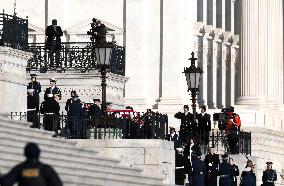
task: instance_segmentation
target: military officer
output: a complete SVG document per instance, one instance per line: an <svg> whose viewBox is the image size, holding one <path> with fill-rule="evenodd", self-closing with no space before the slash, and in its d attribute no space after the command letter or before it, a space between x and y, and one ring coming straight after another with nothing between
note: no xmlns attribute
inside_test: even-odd
<svg viewBox="0 0 284 186"><path fill-rule="evenodd" d="M54 131L56 135L58 132L57 127L56 129L57 123L54 123L58 121L57 118L59 115L60 107L58 102L53 98L53 94L47 94L47 96L46 100L43 101L40 108L40 111L43 115L44 113L44 118L43 122L44 128L45 130Z"/></svg>
<svg viewBox="0 0 284 186"><path fill-rule="evenodd" d="M184 108L184 113L179 112L174 115L174 117L181 120L180 130L179 134L181 142L182 143L184 143L189 136L192 136L193 132L193 128L191 124L192 118L193 118L191 112L190 114L188 105L184 105L183 110Z"/></svg>
<svg viewBox="0 0 284 186"><path fill-rule="evenodd" d="M233 171L232 167L228 162L228 154L225 153L225 154L221 156L222 158L222 162L219 167L219 173L220 177L219 182L219 186L230 186L231 184L232 179L233 175Z"/></svg>
<svg viewBox="0 0 284 186"><path fill-rule="evenodd" d="M267 164L267 169L264 171L263 172L262 178L263 186L274 186L274 182L277 181L277 176L276 171L272 169L272 164L274 163L270 162L265 163Z"/></svg>
<svg viewBox="0 0 284 186"><path fill-rule="evenodd" d="M44 164L39 161L40 151L39 147L34 143L28 143L25 148L24 152L26 159L25 161L15 166L8 174L3 177L2 182L2 186L11 186L15 184L16 182L20 186L61 186L63 185L58 175L52 167L46 164Z"/></svg>
<svg viewBox="0 0 284 186"><path fill-rule="evenodd" d="M61 99L61 92L60 87L59 89L56 85L56 81L55 78L51 78L50 81L50 87L46 88L44 96L44 100L45 99L47 98L47 94L57 94L59 98L60 101Z"/></svg>
<svg viewBox="0 0 284 186"><path fill-rule="evenodd" d="M77 96L78 99L78 97L76 92L77 91L73 90L71 92L71 98L67 99L65 107L66 112L68 113L69 111L69 107L70 105L73 101L76 96Z"/></svg>
<svg viewBox="0 0 284 186"><path fill-rule="evenodd" d="M35 74L30 74L31 78L31 82L28 83L27 89L34 89L34 97L35 97L37 101L37 105L39 105L39 101L40 101L39 95L41 91L41 87L40 82L39 83L36 79L37 75Z"/></svg>
<svg viewBox="0 0 284 186"><path fill-rule="evenodd" d="M100 123L102 116L102 111L100 105L100 99L93 99L94 104L91 105L89 109L89 113L93 124L93 126L99 126L100 124Z"/></svg>
<svg viewBox="0 0 284 186"><path fill-rule="evenodd" d="M176 148L175 166L175 184L178 185L182 185L182 186L184 185L185 175L185 165L187 161L186 157L183 156L182 151L184 149L180 148Z"/></svg>
<svg viewBox="0 0 284 186"><path fill-rule="evenodd" d="M205 164L201 159L201 155L202 155L201 151L197 152L192 154L192 186L204 186L204 180L205 168L206 170Z"/></svg>
<svg viewBox="0 0 284 186"><path fill-rule="evenodd" d="M170 128L170 134L168 134L167 139L169 141L173 141L174 143L174 148L176 148L180 145L179 142L179 137L176 133L175 128L171 127Z"/></svg>
<svg viewBox="0 0 284 186"><path fill-rule="evenodd" d="M217 186L217 179L219 164L220 164L219 155L217 154L215 154L215 149L214 147L210 147L209 152L205 157L204 161L206 166L205 181L205 185L208 186Z"/></svg>
<svg viewBox="0 0 284 186"><path fill-rule="evenodd" d="M210 115L206 113L206 106L201 106L201 113L197 115L198 124L198 128L197 129L200 136L203 144L207 145L209 142L209 136L211 129L211 120Z"/></svg>
<svg viewBox="0 0 284 186"><path fill-rule="evenodd" d="M232 179L231 186L237 186L237 175L238 177L240 173L239 172L239 168L238 167L234 162L232 158L229 158L229 163L231 164L233 171L233 175Z"/></svg>
<svg viewBox="0 0 284 186"><path fill-rule="evenodd" d="M40 126L39 127L38 116L37 116L39 109L38 100L35 98L34 93L34 89L28 89L27 104L27 120L28 122L32 122L33 124L29 127L34 128L39 128Z"/></svg>

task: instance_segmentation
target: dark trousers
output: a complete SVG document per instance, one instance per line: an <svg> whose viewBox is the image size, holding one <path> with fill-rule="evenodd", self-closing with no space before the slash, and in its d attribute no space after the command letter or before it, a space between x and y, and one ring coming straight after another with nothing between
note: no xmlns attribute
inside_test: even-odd
<svg viewBox="0 0 284 186"><path fill-rule="evenodd" d="M28 122L32 122L33 123L31 127L34 128L40 128L38 120L38 114L37 116L38 112L36 110L34 111L27 111L27 120Z"/></svg>
<svg viewBox="0 0 284 186"><path fill-rule="evenodd" d="M212 172L208 172L205 176L205 186L217 186L217 173Z"/></svg>

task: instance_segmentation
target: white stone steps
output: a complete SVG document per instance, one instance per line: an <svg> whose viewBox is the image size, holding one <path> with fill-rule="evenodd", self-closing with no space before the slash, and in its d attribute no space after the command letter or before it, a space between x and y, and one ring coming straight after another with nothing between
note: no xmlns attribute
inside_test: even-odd
<svg viewBox="0 0 284 186"><path fill-rule="evenodd" d="M42 159L43 159L49 162L50 164L63 166L71 168L75 168L80 169L83 167L89 171L94 172L92 171L107 173L123 175L127 175L140 176L141 170L136 168L128 167L117 164L111 163L113 164L103 163L105 162L100 163L94 159L95 160L89 159L85 159L79 158L75 156L65 156L60 154L60 152L56 153L49 153L45 151L42 151L42 156L41 154ZM2 144L0 144L0 156L5 156L5 154L14 155L19 155L18 159L22 157L23 152L22 148L14 147L10 145L5 146Z"/></svg>
<svg viewBox="0 0 284 186"><path fill-rule="evenodd" d="M63 175L67 175L79 178L78 181L80 183L93 183L105 185L123 185L121 186L127 185L131 186L150 185L163 185L159 179L136 177L131 175L125 176L119 176L112 174L102 174L95 171L94 172L84 171L81 170L76 168L77 167L71 168L73 167L69 168L62 167L58 165L53 165L54 169L60 174L61 179L65 182L64 177L61 176ZM9 157L2 158L3 162L0 159L0 164L4 167L4 165L7 169L7 162L10 166L11 163L15 164L18 163L23 160L22 156L13 155L9 155ZM45 160L44 163L46 163L50 164L49 162Z"/></svg>

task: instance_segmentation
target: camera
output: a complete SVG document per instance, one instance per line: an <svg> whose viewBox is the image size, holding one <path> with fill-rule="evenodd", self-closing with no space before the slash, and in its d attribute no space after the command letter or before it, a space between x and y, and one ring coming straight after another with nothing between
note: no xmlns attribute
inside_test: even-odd
<svg viewBox="0 0 284 186"><path fill-rule="evenodd" d="M234 107L230 106L231 107L226 107L222 109L220 113L214 113L213 116L213 121L218 121L218 126L219 130L224 130L226 127L226 123L229 118L230 120L229 114L227 113L232 112L234 112Z"/></svg>

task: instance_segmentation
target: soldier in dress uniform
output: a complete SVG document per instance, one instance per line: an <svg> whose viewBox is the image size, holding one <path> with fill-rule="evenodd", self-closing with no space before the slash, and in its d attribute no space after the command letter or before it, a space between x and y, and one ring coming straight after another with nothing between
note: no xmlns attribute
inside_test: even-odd
<svg viewBox="0 0 284 186"><path fill-rule="evenodd" d="M252 161L248 159L247 164L244 171L242 171L241 177L241 181L240 186L256 186L256 176L253 169L254 169L254 165Z"/></svg>
<svg viewBox="0 0 284 186"><path fill-rule="evenodd" d="M78 95L75 95L72 102L69 107L69 110L68 115L70 118L72 124L71 125L71 134L73 138L82 138L86 137L83 135L85 134L84 130L86 129L85 125L87 125L87 123L83 123L82 120L84 118L84 114L81 102L80 101L78 98Z"/></svg>
<svg viewBox="0 0 284 186"><path fill-rule="evenodd" d="M187 158L182 154L182 150L184 149L180 148L176 148L175 166L175 183L176 185L180 185L184 186L185 176L186 178L185 173L185 165L187 161Z"/></svg>
<svg viewBox="0 0 284 186"><path fill-rule="evenodd" d="M45 98L46 100L47 94L51 94L55 95L53 94L58 94L59 100L61 100L61 92L60 87L59 89L56 85L56 81L55 78L50 78L50 87L46 88L44 96L44 100Z"/></svg>
<svg viewBox="0 0 284 186"><path fill-rule="evenodd" d="M102 111L100 105L100 99L93 99L94 102L95 103L90 106L90 111L89 109L91 120L92 122L94 127L95 127L99 126L101 121L102 115Z"/></svg>
<svg viewBox="0 0 284 186"><path fill-rule="evenodd" d="M69 107L71 103L72 103L74 99L77 95L76 91L74 90L72 90L71 93L71 98L67 99L65 107L66 112L68 113L69 111Z"/></svg>
<svg viewBox="0 0 284 186"><path fill-rule="evenodd" d="M196 151L196 152L192 154L192 186L204 186L204 180L205 168L206 170L205 164L201 159L201 155L202 155L201 151Z"/></svg>
<svg viewBox="0 0 284 186"><path fill-rule="evenodd" d="M235 163L234 165L234 160L231 158L229 158L229 163L231 164L233 171L233 175L232 180L231 184L232 182L231 186L237 186L237 176L239 176L240 172L239 174L239 169L237 165Z"/></svg>
<svg viewBox="0 0 284 186"><path fill-rule="evenodd" d="M36 79L37 75L35 74L30 74L31 78L31 82L28 83L27 89L34 89L34 97L35 97L37 101L37 105L39 105L40 100L39 95L41 91L41 87L40 82L39 83Z"/></svg>
<svg viewBox="0 0 284 186"><path fill-rule="evenodd" d="M274 182L277 181L277 175L276 171L272 169L272 164L274 163L270 162L266 162L267 166L267 169L264 171L263 172L262 178L263 186L274 186Z"/></svg>
<svg viewBox="0 0 284 186"><path fill-rule="evenodd" d="M184 105L184 113L179 112L174 115L174 117L181 120L181 122L179 134L181 141L181 143L184 143L191 135L192 137L193 131L194 133L193 128L191 124L192 118L193 118L191 112L190 114L188 105Z"/></svg>
<svg viewBox="0 0 284 186"><path fill-rule="evenodd" d="M40 128L38 120L38 114L37 116L39 109L38 101L34 95L34 89L28 89L27 104L27 120L28 122L32 122L33 124L29 127L34 128Z"/></svg>
<svg viewBox="0 0 284 186"><path fill-rule="evenodd" d="M39 147L34 143L28 143L25 148L24 152L26 159L25 161L15 166L8 174L4 176L2 182L2 186L11 186L15 184L16 182L20 186L62 186L63 184L55 170L50 166L46 164L44 164L39 161L40 151Z"/></svg>
<svg viewBox="0 0 284 186"><path fill-rule="evenodd" d="M214 147L210 147L209 152L205 157L204 161L206 166L205 181L205 185L208 186L217 186L217 179L219 164L220 164L219 155L217 154L215 154L215 149Z"/></svg>
<svg viewBox="0 0 284 186"><path fill-rule="evenodd" d="M220 163L219 168L219 176L220 174L219 182L219 186L230 186L232 181L233 174L233 170L232 167L228 161L228 154L225 153L225 154L221 156L222 158L222 163Z"/></svg>
<svg viewBox="0 0 284 186"><path fill-rule="evenodd" d="M211 120L210 115L206 113L206 106L201 106L201 113L197 115L198 125L198 132L201 138L202 143L206 145L209 143L209 136L211 129Z"/></svg>
<svg viewBox="0 0 284 186"><path fill-rule="evenodd" d="M47 94L47 96L46 100L43 101L40 108L40 111L43 115L44 113L43 126L44 124L44 129L50 131L55 131L55 133L54 137L57 136L58 132L57 128L54 127L58 125L54 122L57 122L57 118L59 115L60 107L58 102L54 99L53 94Z"/></svg>

